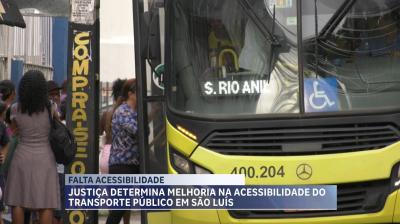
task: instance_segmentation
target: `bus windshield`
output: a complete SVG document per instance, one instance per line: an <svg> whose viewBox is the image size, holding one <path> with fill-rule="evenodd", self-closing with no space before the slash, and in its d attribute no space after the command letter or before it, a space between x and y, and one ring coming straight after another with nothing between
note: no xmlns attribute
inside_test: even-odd
<svg viewBox="0 0 400 224"><path fill-rule="evenodd" d="M171 39L172 60L168 91L169 103L172 108L186 113L204 116L231 116L261 114L291 114L300 113L301 107L306 113L319 112L331 112L398 107L400 94L399 31L400 23L400 2L395 0L336 0L303 0L302 11L302 42L304 51L298 53L297 14L296 0L172 0L169 5L171 13ZM300 93L299 80L299 53L302 57L304 92ZM300 105L300 96L304 96L304 105Z"/></svg>
<svg viewBox="0 0 400 224"><path fill-rule="evenodd" d="M188 113L214 115L237 115L261 113L295 113L299 111L298 98L298 73L296 1L289 1L284 5L275 5L275 1L256 0L175 0L171 3L173 8L172 45L173 56L172 75L170 79L170 95L169 102L177 109Z"/></svg>

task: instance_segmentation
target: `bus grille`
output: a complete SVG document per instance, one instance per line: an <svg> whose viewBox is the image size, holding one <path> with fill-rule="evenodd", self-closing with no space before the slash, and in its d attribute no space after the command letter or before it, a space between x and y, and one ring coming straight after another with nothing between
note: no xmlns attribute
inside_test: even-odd
<svg viewBox="0 0 400 224"><path fill-rule="evenodd" d="M231 155L304 155L323 154L360 151L379 149L387 146L399 141L400 132L396 125L390 124L384 124L361 124L339 125L312 127L300 127L278 128L256 129L219 130L214 132L203 141L201 145L209 149L222 154Z"/></svg>
<svg viewBox="0 0 400 224"><path fill-rule="evenodd" d="M294 212L276 211L254 210L233 210L229 211L231 216L239 219L250 218L297 218L329 216L351 215L358 214L373 213L381 211L383 208L390 191L390 180L382 180L378 181L337 185L338 194L337 197L337 210L333 211L304 211Z"/></svg>

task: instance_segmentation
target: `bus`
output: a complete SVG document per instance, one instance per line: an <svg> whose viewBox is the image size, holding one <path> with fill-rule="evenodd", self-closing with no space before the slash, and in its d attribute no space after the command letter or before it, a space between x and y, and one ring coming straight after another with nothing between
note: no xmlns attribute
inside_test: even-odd
<svg viewBox="0 0 400 224"><path fill-rule="evenodd" d="M396 0L187 0L134 1L134 12L137 78L142 90L139 94L139 118L146 118L147 103L157 99L157 95L147 94L153 90L166 97L163 118L166 133L163 146L154 153L148 146L147 157L156 157L164 152L165 162L155 159L169 174L245 174L247 185L337 185L337 210L333 211L196 210L177 210L145 213L146 223L182 224L193 223L222 224L235 223L400 223L400 1Z"/></svg>

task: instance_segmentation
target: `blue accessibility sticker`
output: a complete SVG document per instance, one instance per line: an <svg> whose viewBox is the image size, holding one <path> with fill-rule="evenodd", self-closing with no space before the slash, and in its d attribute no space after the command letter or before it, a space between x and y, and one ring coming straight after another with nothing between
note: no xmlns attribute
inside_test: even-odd
<svg viewBox="0 0 400 224"><path fill-rule="evenodd" d="M330 112L339 110L338 90L338 84L336 78L306 78L304 82L305 94L305 112Z"/></svg>

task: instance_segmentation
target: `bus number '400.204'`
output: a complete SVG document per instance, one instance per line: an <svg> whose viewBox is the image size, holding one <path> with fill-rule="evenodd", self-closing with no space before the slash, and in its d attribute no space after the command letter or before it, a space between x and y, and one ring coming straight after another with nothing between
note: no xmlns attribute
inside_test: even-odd
<svg viewBox="0 0 400 224"><path fill-rule="evenodd" d="M270 178L279 177L283 178L285 175L284 167L282 166L278 167L274 166L262 166L257 169L252 166L248 166L250 167L234 167L234 168L231 172L231 174L243 174L248 178Z"/></svg>

